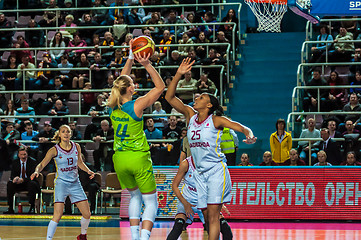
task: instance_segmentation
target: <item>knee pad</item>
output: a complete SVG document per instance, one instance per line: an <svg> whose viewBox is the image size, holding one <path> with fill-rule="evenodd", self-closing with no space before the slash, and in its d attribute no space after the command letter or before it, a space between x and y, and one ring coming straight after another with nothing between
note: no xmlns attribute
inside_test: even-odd
<svg viewBox="0 0 361 240"><path fill-rule="evenodd" d="M129 191L131 197L130 199L128 212L129 216L129 219L140 219L142 203L142 195L139 189L137 189L133 191Z"/></svg>
<svg viewBox="0 0 361 240"><path fill-rule="evenodd" d="M233 238L233 234L229 225L227 221L225 220L227 219L221 218L220 221L220 232L222 233L223 239L224 240L232 240Z"/></svg>
<svg viewBox="0 0 361 240"><path fill-rule="evenodd" d="M142 221L147 220L153 222L154 222L157 215L158 206L157 197L157 193L152 193L154 194L142 194L143 201L145 206L144 209L144 211L142 217Z"/></svg>
<svg viewBox="0 0 361 240"><path fill-rule="evenodd" d="M168 233L167 240L177 240L181 234L185 225L185 223L184 219L180 218L176 218L175 221L173 228L169 234Z"/></svg>

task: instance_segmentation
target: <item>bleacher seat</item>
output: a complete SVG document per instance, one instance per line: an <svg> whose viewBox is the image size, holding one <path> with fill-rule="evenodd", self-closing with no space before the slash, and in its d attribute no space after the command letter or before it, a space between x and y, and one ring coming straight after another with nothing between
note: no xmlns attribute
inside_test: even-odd
<svg viewBox="0 0 361 240"><path fill-rule="evenodd" d="M47 97L47 94L45 93L34 93L32 97L33 100L35 101L39 99L39 98L44 99L48 98Z"/></svg>
<svg viewBox="0 0 361 240"><path fill-rule="evenodd" d="M86 149L89 150L93 150L98 148L99 147L99 143L93 142L87 142L85 146Z"/></svg>
<svg viewBox="0 0 361 240"><path fill-rule="evenodd" d="M31 16L19 16L16 26L19 28L23 28L28 26L29 21L31 20Z"/></svg>
<svg viewBox="0 0 361 240"><path fill-rule="evenodd" d="M56 33L56 31L48 31L47 40L49 44L51 40L52 40Z"/></svg>
<svg viewBox="0 0 361 240"><path fill-rule="evenodd" d="M11 22L12 26L15 27L15 20L16 20L15 16L6 16L6 19Z"/></svg>
<svg viewBox="0 0 361 240"><path fill-rule="evenodd" d="M94 150L92 150L86 149L86 150L88 157L87 158L87 162L88 162L92 165L94 165L94 159L93 154Z"/></svg>
<svg viewBox="0 0 361 240"><path fill-rule="evenodd" d="M38 62L41 62L43 59L43 54L46 52L44 51L38 51L37 54L36 58Z"/></svg>
<svg viewBox="0 0 361 240"><path fill-rule="evenodd" d="M79 94L77 93L70 93L69 95L69 99L67 100L74 101L78 101L79 99Z"/></svg>
<svg viewBox="0 0 361 240"><path fill-rule="evenodd" d="M140 29L134 29L132 33L134 37L137 37L143 35L142 30Z"/></svg>
<svg viewBox="0 0 361 240"><path fill-rule="evenodd" d="M77 102L71 101L69 101L65 104L68 106L70 114L72 115L76 115L80 114L79 111L79 103Z"/></svg>
<svg viewBox="0 0 361 240"><path fill-rule="evenodd" d="M81 125L88 125L92 122L92 118L88 117L82 117L78 118L78 119L77 123Z"/></svg>
<svg viewBox="0 0 361 240"><path fill-rule="evenodd" d="M84 138L85 128L86 130L87 125L82 125L78 124L77 127L81 134L82 138Z"/></svg>
<svg viewBox="0 0 361 240"><path fill-rule="evenodd" d="M9 52L11 51L5 51L2 56L1 58L2 60L3 66L6 66L7 64L8 59L11 53Z"/></svg>
<svg viewBox="0 0 361 240"><path fill-rule="evenodd" d="M25 31L16 31L14 34L12 39L13 43L17 42L17 37L19 36L23 36L25 39Z"/></svg>
<svg viewBox="0 0 361 240"><path fill-rule="evenodd" d="M34 19L35 21L35 22L39 23L39 21L41 21L44 17L41 15L35 15Z"/></svg>

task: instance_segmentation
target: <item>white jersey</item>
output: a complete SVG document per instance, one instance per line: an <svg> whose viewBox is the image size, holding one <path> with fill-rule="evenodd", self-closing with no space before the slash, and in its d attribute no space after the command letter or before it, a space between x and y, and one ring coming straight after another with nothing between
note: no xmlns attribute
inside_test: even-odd
<svg viewBox="0 0 361 240"><path fill-rule="evenodd" d="M191 152L197 171L201 173L207 171L221 161L226 162L225 155L221 151L220 145L222 133L222 130L216 129L213 122L213 114L209 115L207 119L202 122L197 122L198 114L196 114L190 119L188 127L187 135Z"/></svg>
<svg viewBox="0 0 361 240"><path fill-rule="evenodd" d="M188 161L188 170L185 175L184 178L184 183L182 187L181 192L184 198L190 203L194 205L198 204L197 203L197 192L196 185L195 181L194 176L195 167L191 156L185 159Z"/></svg>
<svg viewBox="0 0 361 240"><path fill-rule="evenodd" d="M73 182L78 181L78 169L77 165L78 157L78 151L75 143L71 142L70 142L72 145L71 149L68 151L62 148L61 148L59 144L56 144L55 147L57 151L57 155L54 159L56 167L56 181L61 180L67 182Z"/></svg>

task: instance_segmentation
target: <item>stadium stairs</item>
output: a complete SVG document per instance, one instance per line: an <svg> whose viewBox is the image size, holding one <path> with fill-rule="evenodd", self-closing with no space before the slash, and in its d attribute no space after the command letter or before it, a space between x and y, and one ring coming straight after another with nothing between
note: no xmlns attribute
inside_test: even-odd
<svg viewBox="0 0 361 240"><path fill-rule="evenodd" d="M238 121L251 128L258 139L257 143L253 145L247 145L241 142L237 154L237 162L239 162L241 153L246 152L250 155L251 163L258 165L262 160L262 155L264 151L269 150L269 138L272 133L276 131L275 126L277 119L282 118L287 120L287 115L291 110L291 102L292 90L296 85L297 67L300 62L300 50L305 37L304 32L292 32L288 33L260 33L244 34L240 46L241 51L231 73L231 83L229 86L226 102L227 110L226 114L234 120ZM240 143L244 138L244 134L239 134Z"/></svg>

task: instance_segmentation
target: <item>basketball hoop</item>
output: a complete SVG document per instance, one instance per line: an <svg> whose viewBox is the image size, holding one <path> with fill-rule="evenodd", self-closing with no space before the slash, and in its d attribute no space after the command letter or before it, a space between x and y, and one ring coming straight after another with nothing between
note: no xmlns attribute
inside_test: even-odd
<svg viewBox="0 0 361 240"><path fill-rule="evenodd" d="M281 32L280 26L283 16L287 10L287 0L245 0L245 3L249 6L256 17L258 21L259 25L257 29L258 31L275 32Z"/></svg>

